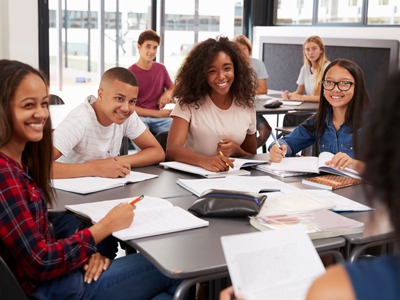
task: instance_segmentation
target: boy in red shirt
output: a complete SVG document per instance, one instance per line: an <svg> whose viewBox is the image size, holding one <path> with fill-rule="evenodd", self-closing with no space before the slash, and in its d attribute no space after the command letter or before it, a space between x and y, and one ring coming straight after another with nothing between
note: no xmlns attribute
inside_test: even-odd
<svg viewBox="0 0 400 300"><path fill-rule="evenodd" d="M173 88L173 84L164 65L153 61L156 55L157 49L160 43L161 39L154 30L146 30L140 34L138 42L138 48L140 56L138 62L128 68L137 78L139 89L136 106L136 112L147 128L155 135L160 132L169 130L172 120L169 116L172 110L168 109L163 109L167 103L174 102L171 96Z"/></svg>

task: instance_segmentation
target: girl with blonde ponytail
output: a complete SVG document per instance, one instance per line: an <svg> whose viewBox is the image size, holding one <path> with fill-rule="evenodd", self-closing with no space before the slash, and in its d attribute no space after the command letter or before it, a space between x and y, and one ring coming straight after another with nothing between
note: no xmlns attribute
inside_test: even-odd
<svg viewBox="0 0 400 300"><path fill-rule="evenodd" d="M313 102L318 102L320 97L322 76L325 69L329 65L330 61L326 59L325 52L325 48L322 39L318 36L311 36L304 41L303 45L304 65L301 69L298 80L297 79L298 88L293 94L286 91L282 94L282 98L286 100L297 100Z"/></svg>

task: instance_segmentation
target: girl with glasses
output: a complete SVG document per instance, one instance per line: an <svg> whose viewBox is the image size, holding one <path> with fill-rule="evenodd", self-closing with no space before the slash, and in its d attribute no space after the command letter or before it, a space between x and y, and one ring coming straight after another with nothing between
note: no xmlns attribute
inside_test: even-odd
<svg viewBox="0 0 400 300"><path fill-rule="evenodd" d="M323 73L330 62L326 58L324 45L322 39L318 36L312 36L307 38L303 44L304 65L301 69L297 82L298 88L293 94L288 91L283 92L281 97L285 100L296 100L314 102L318 102L321 89L321 82Z"/></svg>
<svg viewBox="0 0 400 300"><path fill-rule="evenodd" d="M347 167L352 168L360 172L363 167L363 163L355 159L359 140L366 112L370 109L370 99L365 85L362 71L356 64L350 61L342 59L338 59L329 64L323 75L323 80L320 86L322 91L320 96L318 112L303 124L297 127L290 135L286 136L279 140L282 150L273 142L269 147L271 161L276 162L280 162L284 156L293 156L300 151L316 143L317 143L319 152L330 152L335 154L332 160L325 163L330 167L343 169Z"/></svg>

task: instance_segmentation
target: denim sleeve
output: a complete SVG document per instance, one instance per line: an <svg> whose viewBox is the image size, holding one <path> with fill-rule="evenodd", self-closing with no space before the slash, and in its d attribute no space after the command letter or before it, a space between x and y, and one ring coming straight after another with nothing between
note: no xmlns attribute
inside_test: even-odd
<svg viewBox="0 0 400 300"><path fill-rule="evenodd" d="M278 140L279 143L287 146L287 152L286 156L290 157L291 156L295 156L295 154L304 149L314 144L315 142L315 131L309 131L302 126L298 126L293 132L288 135L283 137L283 138ZM314 120L315 119L311 119L304 124L310 125L313 124ZM268 151L275 143L274 141L268 148Z"/></svg>

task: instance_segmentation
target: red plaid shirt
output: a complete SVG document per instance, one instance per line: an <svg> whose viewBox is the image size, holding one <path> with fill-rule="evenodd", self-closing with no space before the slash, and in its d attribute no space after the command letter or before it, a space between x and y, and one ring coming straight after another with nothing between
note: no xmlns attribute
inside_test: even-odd
<svg viewBox="0 0 400 300"><path fill-rule="evenodd" d="M85 229L66 239L60 240L55 240L51 238L48 228L47 206L41 189L37 187L34 181L16 161L0 152L0 254L11 270L26 294L32 291L40 281L53 278L84 265L90 255L96 252L95 242L89 230Z"/></svg>

